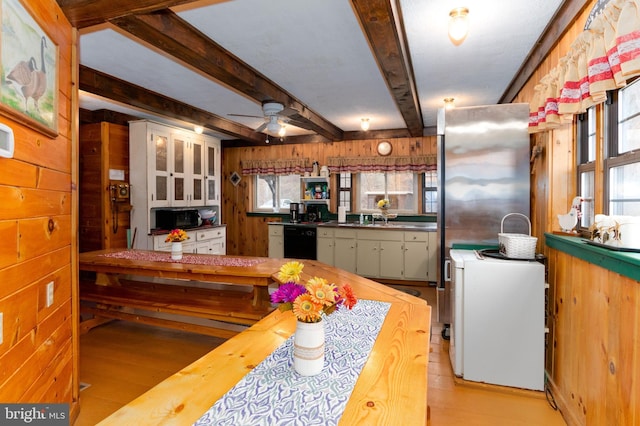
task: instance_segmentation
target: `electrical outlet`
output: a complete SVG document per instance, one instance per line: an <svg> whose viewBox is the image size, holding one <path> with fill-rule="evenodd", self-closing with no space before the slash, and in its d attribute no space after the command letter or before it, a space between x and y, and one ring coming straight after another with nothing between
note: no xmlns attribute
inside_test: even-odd
<svg viewBox="0 0 640 426"><path fill-rule="evenodd" d="M3 314L4 313L0 312L0 346L3 342Z"/></svg>
<svg viewBox="0 0 640 426"><path fill-rule="evenodd" d="M46 306L47 308L54 304L54 282L52 281L47 284L46 289Z"/></svg>

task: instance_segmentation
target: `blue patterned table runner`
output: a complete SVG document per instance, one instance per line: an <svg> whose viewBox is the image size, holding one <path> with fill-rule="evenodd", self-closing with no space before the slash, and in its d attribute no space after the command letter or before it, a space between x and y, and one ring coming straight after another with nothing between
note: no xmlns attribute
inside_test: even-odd
<svg viewBox="0 0 640 426"><path fill-rule="evenodd" d="M323 371L318 376L302 377L293 370L293 335L223 396L197 421L195 425L227 426L320 425L337 425L342 415L361 371L367 360L390 307L390 303L367 300L359 300L353 310L342 309L325 318L325 363Z"/></svg>

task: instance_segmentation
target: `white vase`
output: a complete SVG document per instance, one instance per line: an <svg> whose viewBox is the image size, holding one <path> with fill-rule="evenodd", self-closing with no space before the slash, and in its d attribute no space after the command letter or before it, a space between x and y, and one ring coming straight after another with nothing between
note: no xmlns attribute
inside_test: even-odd
<svg viewBox="0 0 640 426"><path fill-rule="evenodd" d="M296 372L303 376L311 376L319 374L322 370L324 365L325 337L324 322L322 321L315 323L307 323L298 321L294 337L294 349L293 353L294 361L294 368Z"/></svg>
<svg viewBox="0 0 640 426"><path fill-rule="evenodd" d="M172 260L181 260L182 258L183 253L182 248L182 242L172 242L171 247L171 256Z"/></svg>

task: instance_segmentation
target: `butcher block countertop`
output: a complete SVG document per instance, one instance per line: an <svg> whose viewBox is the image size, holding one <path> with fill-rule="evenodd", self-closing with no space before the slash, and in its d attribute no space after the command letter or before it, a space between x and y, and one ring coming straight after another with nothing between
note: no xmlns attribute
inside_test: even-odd
<svg viewBox="0 0 640 426"><path fill-rule="evenodd" d="M368 424L393 425L427 425L427 381L430 332L431 307L423 300L351 273L312 260L302 260L305 266L302 279L306 280L314 276L323 277L330 282L351 284L358 298L388 302L390 307L371 352L356 382L339 424L344 425ZM105 419L100 425L189 425L196 421L219 399L256 366L287 340L295 332L296 321L291 311L283 312L275 310L251 327L231 338L195 362L162 382ZM267 275L272 281L285 259L252 258L262 261L252 266L208 267L204 265L162 264L162 271L181 278L191 272L196 280L200 274L210 274L213 269L230 280ZM126 263L129 270L132 261L105 261L94 253L89 255L80 254L80 263L91 264L91 269L104 268L106 273L116 266L107 263ZM147 268L159 266L140 261L140 274Z"/></svg>

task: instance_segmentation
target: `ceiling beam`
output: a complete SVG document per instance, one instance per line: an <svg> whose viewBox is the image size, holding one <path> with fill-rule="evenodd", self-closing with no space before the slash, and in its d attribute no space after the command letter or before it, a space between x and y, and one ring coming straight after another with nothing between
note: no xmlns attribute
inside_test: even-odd
<svg viewBox="0 0 640 426"><path fill-rule="evenodd" d="M560 6L552 19L549 23L508 86L498 103L511 103L515 99L517 95L532 76L576 19L592 1L590 0L565 0Z"/></svg>
<svg viewBox="0 0 640 426"><path fill-rule="evenodd" d="M260 103L267 101L278 101L286 107L296 110L297 114L291 117L301 126L331 140L342 140L343 131L324 118L253 68L210 39L170 10L165 10L151 14L128 16L112 20L111 23L145 42L181 61L189 67L194 68L238 92Z"/></svg>
<svg viewBox="0 0 640 426"><path fill-rule="evenodd" d="M353 8L358 18L388 87L412 136L422 136L424 125L409 52L398 2L394 0L350 0Z"/></svg>
<svg viewBox="0 0 640 426"><path fill-rule="evenodd" d="M168 8L174 6L192 2L195 0L58 0L57 2L72 25L79 29L102 23L115 18L140 13L148 13Z"/></svg>
<svg viewBox="0 0 640 426"><path fill-rule="evenodd" d="M79 89L122 103L149 111L159 115L201 125L209 129L254 142L264 143L265 136L246 126L238 124L226 119L160 94L81 65L79 76Z"/></svg>

